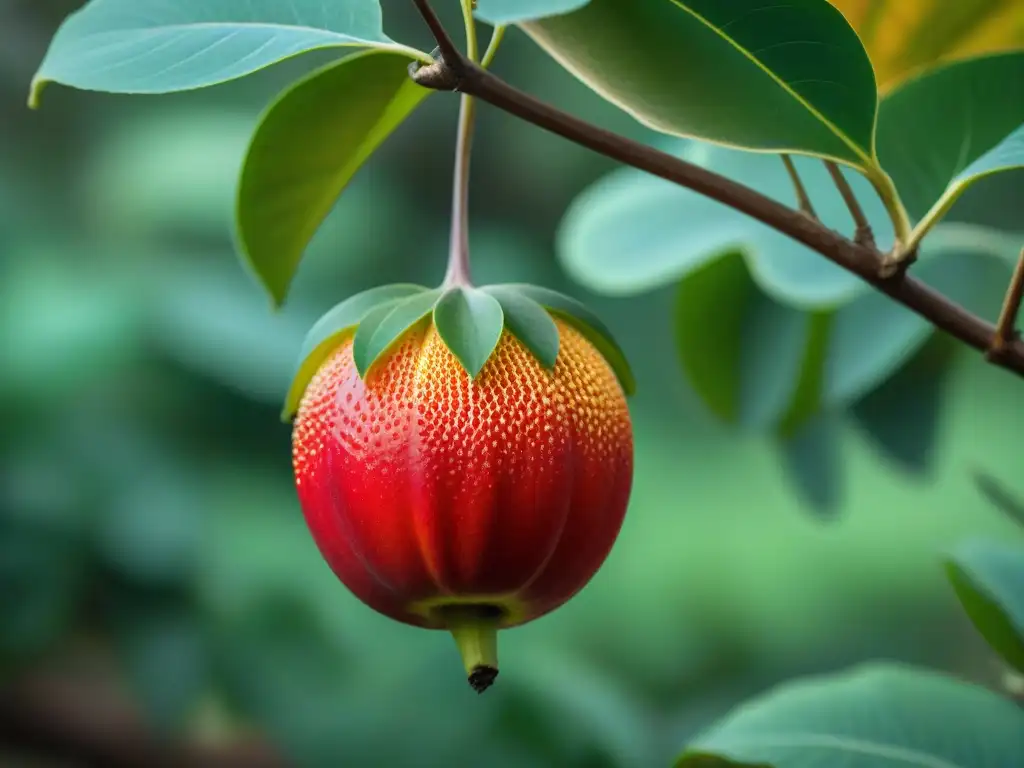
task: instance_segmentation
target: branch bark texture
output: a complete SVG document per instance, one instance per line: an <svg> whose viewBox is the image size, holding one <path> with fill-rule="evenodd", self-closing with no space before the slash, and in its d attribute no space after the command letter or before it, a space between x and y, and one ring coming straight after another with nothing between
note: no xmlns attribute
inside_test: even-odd
<svg viewBox="0 0 1024 768"><path fill-rule="evenodd" d="M930 322L934 326L983 353L989 353L998 328L900 269L890 276L886 256L871 243L857 243L804 214L731 179L589 123L517 89L465 57L447 33L428 0L413 0L437 41L439 58L434 65L411 71L413 78L423 86L468 94L521 119L617 161L692 190L754 218L815 251ZM1019 338L1006 339L997 355L987 355L992 363L1024 377L1024 342Z"/></svg>

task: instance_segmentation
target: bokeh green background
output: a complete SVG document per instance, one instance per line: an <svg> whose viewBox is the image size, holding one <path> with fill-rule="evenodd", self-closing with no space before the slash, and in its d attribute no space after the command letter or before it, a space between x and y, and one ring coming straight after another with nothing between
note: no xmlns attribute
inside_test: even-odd
<svg viewBox="0 0 1024 768"><path fill-rule="evenodd" d="M502 634L500 682L482 698L467 688L450 637L395 624L357 603L333 578L306 532L291 482L289 430L277 417L303 335L320 313L356 291L390 281L438 282L444 271L456 98L432 97L365 167L315 239L284 311L276 312L234 254L231 225L234 188L245 146L260 110L283 85L327 58L315 54L206 92L157 97L120 97L51 88L41 113L24 108L29 81L59 20L81 3L70 0L0 0L0 743L23 744L26 729L54 753L91 717L101 720L130 763L145 765L151 737L206 745L192 764L224 765L239 741L257 738L260 761L313 766L665 766L690 735L742 700L786 678L874 658L902 658L992 683L999 666L963 618L944 582L938 556L962 535L1021 536L977 491L970 475L978 468L1023 487L1024 384L968 354L960 355L948 383L927 473L910 475L886 459L852 425L842 445L841 513L826 521L810 514L770 440L729 430L707 414L681 375L669 329L673 289L614 301L589 294L567 280L554 258L554 231L573 196L613 167L608 161L483 105L473 169L473 258L477 282L529 281L573 293L601 313L627 352L637 375L635 489L623 533L602 571L576 599L550 617ZM495 68L514 83L597 123L644 140L651 135L587 90L513 31ZM409 2L384 2L390 35L426 49L432 46ZM960 217L979 221L1022 202L1000 189L957 210ZM911 433L924 429L910 407L892 426ZM16 765L25 748L0 747L0 763Z"/></svg>

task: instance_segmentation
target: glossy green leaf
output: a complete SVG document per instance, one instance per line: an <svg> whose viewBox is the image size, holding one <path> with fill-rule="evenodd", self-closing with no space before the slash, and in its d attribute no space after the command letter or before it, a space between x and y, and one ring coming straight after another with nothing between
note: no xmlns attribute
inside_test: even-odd
<svg viewBox="0 0 1024 768"><path fill-rule="evenodd" d="M546 368L553 369L556 363L560 344L558 329L551 316L541 305L513 288L501 285L491 285L481 289L498 300L503 313L505 327L525 346L529 349Z"/></svg>
<svg viewBox="0 0 1024 768"><path fill-rule="evenodd" d="M878 156L883 167L892 177L911 216L917 219L938 219L943 215L970 184L987 174L1020 165L1024 137L1007 138L1024 123L1024 52L1013 52L958 61L926 72L893 91L880 103L877 132ZM1005 140L1006 147L996 149Z"/></svg>
<svg viewBox="0 0 1024 768"><path fill-rule="evenodd" d="M458 287L449 290L438 300L433 313L433 321L438 333L449 349L466 370L471 378L476 378L493 352L501 336L504 325L502 306L494 296L475 288Z"/></svg>
<svg viewBox="0 0 1024 768"><path fill-rule="evenodd" d="M364 378L372 365L386 353L410 328L429 316L441 294L439 288L396 299L376 307L365 315L357 328L353 341L353 358L359 375Z"/></svg>
<svg viewBox="0 0 1024 768"><path fill-rule="evenodd" d="M333 308L320 318L307 335L303 343L299 366L288 393L282 413L282 419L290 419L296 412L302 397L310 381L331 353L359 324L369 312L380 305L425 292L427 288L412 284L393 284L373 288L350 297Z"/></svg>
<svg viewBox="0 0 1024 768"><path fill-rule="evenodd" d="M408 75L409 56L385 50L369 50L346 58L313 72L283 93L265 113L251 142L242 172L237 201L238 237L245 257L277 305L282 303L307 245L351 179L379 146L431 92L411 81ZM370 254L356 254L356 258L366 258Z"/></svg>
<svg viewBox="0 0 1024 768"><path fill-rule="evenodd" d="M571 12L587 4L591 0L478 0L475 15L480 19L492 25L508 25Z"/></svg>
<svg viewBox="0 0 1024 768"><path fill-rule="evenodd" d="M857 667L844 673L790 682L738 708L718 724L692 742L676 763L677 768L725 768L729 766L790 768L892 768L896 765L923 768L1003 768L1024 763L1024 713L1012 702L988 690L932 672L894 664L873 664Z"/></svg>
<svg viewBox="0 0 1024 768"><path fill-rule="evenodd" d="M610 330L597 315L577 300L553 290L534 285L522 284L508 284L507 286L532 299L547 309L558 319L562 320L573 327L592 343L605 358L615 373L626 395L631 395L635 390L635 380L624 353L615 340Z"/></svg>
<svg viewBox="0 0 1024 768"><path fill-rule="evenodd" d="M571 277L592 290L609 295L631 295L674 282L712 258L739 248L744 251L753 277L763 290L785 304L821 308L844 302L863 291L863 282L813 251L753 219L697 193L633 169L619 169L585 190L570 206L560 226L557 239L558 257ZM780 202L795 207L797 203L789 176L778 156L744 152L705 143L672 139L659 142L661 149L747 185ZM821 220L829 227L848 234L853 233L853 222L824 165L816 159L799 157L793 159ZM892 227L884 208L868 182L859 173L845 173L872 224L879 246L885 250L893 244Z"/></svg>
<svg viewBox="0 0 1024 768"><path fill-rule="evenodd" d="M765 0L746 0L724 3L719 0L595 0L573 13L525 23L522 28L550 55L593 90L653 129L676 135L692 136L757 150L804 152L837 158L865 168L873 165L873 134L877 100L873 69L860 40L839 11L824 0L799 0L782 4Z"/></svg>
<svg viewBox="0 0 1024 768"><path fill-rule="evenodd" d="M989 644L1006 662L1019 672L1024 673L1024 546L992 541L972 540L960 545L946 561L947 574L966 613Z"/></svg>
<svg viewBox="0 0 1024 768"><path fill-rule="evenodd" d="M975 472L973 477L975 485L986 499L1010 519L1024 526L1024 495L1018 495L1011 491L1001 482L986 472Z"/></svg>
<svg viewBox="0 0 1024 768"><path fill-rule="evenodd" d="M317 0L251 0L242 3L231 0L183 0L143 4L142 0L93 0L63 21L32 83L30 105L37 106L44 85L52 81L80 89L125 93L164 93L198 88L236 79L303 52L334 47L366 47L385 48L429 62L427 55L392 41L383 32L379 0L340 0L328 3Z"/></svg>

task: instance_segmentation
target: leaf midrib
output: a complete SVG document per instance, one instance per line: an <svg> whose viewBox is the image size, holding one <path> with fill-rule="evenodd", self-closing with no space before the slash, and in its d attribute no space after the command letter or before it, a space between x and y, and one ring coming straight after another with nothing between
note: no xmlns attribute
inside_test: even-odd
<svg viewBox="0 0 1024 768"><path fill-rule="evenodd" d="M143 38L167 34L187 32L196 30L225 29L234 31L241 27L248 29L261 29L276 32L287 30L340 40L355 41L363 43L380 44L380 47L393 47L399 50L412 50L394 41L382 32L380 38L363 37L311 26L296 24L238 21L230 22L203 22L164 24L157 26L131 26L109 30L90 32L83 36L81 40L91 40L102 39L109 36L122 36L126 34L135 34Z"/></svg>
<svg viewBox="0 0 1024 768"><path fill-rule="evenodd" d="M774 81L781 88L853 151L866 167L873 167L876 163L872 156L865 153L863 149L845 133L823 115L812 105L743 46L717 26L687 5L684 0L671 0L672 3L707 27L753 63ZM877 119L877 96L876 98L876 121ZM833 158L839 161L843 158ZM870 152L874 153L873 146Z"/></svg>
<svg viewBox="0 0 1024 768"><path fill-rule="evenodd" d="M966 766L933 756L917 750L850 737L831 736L824 734L802 733L786 733L767 737L753 737L747 740L739 739L732 744L744 747L776 747L785 749L816 748L831 749L838 752L853 753L878 757L920 768L967 768Z"/></svg>

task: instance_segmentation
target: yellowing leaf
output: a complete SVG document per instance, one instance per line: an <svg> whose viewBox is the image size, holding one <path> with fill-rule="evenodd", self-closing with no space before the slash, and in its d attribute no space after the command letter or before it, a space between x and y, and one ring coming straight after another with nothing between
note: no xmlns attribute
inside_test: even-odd
<svg viewBox="0 0 1024 768"><path fill-rule="evenodd" d="M887 91L919 70L935 63L988 53L1024 48L1024 3L1018 0L873 0L830 0L845 16L861 37L874 65L880 91Z"/></svg>

